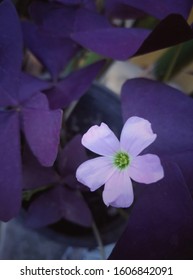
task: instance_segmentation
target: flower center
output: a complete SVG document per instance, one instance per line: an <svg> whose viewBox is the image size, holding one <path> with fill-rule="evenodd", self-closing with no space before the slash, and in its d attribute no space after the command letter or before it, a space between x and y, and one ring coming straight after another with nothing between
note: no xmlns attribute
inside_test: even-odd
<svg viewBox="0 0 193 280"><path fill-rule="evenodd" d="M130 161L129 155L127 153L123 152L119 152L115 155L114 160L114 162L115 166L122 170L123 169L124 169L129 165Z"/></svg>

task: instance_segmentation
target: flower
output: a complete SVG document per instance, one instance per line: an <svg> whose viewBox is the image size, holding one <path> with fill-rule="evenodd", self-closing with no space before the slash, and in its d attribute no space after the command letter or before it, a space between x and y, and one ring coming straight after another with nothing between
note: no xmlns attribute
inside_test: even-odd
<svg viewBox="0 0 193 280"><path fill-rule="evenodd" d="M157 184L150 186L141 185L136 187L140 194L134 206L131 211L128 222L124 232L117 243L109 259L125 259L130 260L137 259L162 260L193 259L193 174L192 170L193 162L193 123L190 121L193 117L193 100L182 92L160 82L141 78L129 79L123 86L121 94L121 98L123 118L126 121L130 116L137 115L150 121L155 131L159 136L154 145L147 148L147 153L155 153L160 157L164 170L164 179Z"/></svg>
<svg viewBox="0 0 193 280"><path fill-rule="evenodd" d="M159 157L153 154L148 154L139 156L140 153L156 139L156 134L153 133L150 122L142 118L134 116L127 120L123 128L119 142L115 135L104 122L100 126L94 125L83 135L82 143L85 147L101 156L87 161L80 165L77 170L76 175L78 181L87 186L93 191L105 184L103 195L104 202L107 206L111 205L115 207L129 207L133 202L134 197L131 179L132 179L140 183L151 184L163 178L164 172Z"/></svg>

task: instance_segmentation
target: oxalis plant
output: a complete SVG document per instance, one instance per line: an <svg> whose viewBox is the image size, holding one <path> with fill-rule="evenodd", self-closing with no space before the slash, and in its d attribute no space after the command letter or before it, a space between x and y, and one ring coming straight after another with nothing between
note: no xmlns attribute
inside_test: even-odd
<svg viewBox="0 0 193 280"><path fill-rule="evenodd" d="M177 73L184 71L185 67L192 59L193 32L189 16L192 6L192 0L165 1L137 0L110 0L102 1L86 0L20 1L2 0L0 4L0 160L1 164L0 179L0 220L6 222L17 216L22 208L25 213L25 223L34 228L48 226L62 220L66 220L84 227L93 227L100 242L100 229L95 222L90 206L85 198L85 192L94 195L98 191L105 209L113 208L126 216L126 227L116 244L109 258L114 259L193 259L193 171L193 102L191 96L186 96L182 91L165 84ZM121 135L115 135L110 126L103 122L91 126L87 132L70 137L67 132L67 120L73 111L73 107L87 91L98 75L102 76L115 60L127 61L132 57L163 49L167 48L150 69L152 79L142 78L127 79L121 90L120 97L123 120ZM89 154L89 150L95 153Z"/></svg>

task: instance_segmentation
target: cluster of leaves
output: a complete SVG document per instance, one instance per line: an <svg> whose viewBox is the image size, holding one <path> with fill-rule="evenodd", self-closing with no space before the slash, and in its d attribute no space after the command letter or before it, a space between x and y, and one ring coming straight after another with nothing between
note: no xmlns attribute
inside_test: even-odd
<svg viewBox="0 0 193 280"><path fill-rule="evenodd" d="M42 191L28 208L28 223L36 227L53 223L63 218L85 226L91 225L92 217L89 209L81 194L82 188L75 179L75 171L78 166L87 157L80 143L80 136L77 136L67 143L64 138L65 128L62 115L74 100L78 100L87 90L104 64L106 59L125 60L132 56L143 54L193 39L193 31L186 21L192 6L192 0L151 1L125 0L108 0L104 1L80 0L30 1L27 18L20 18L11 0L3 0L0 4L0 155L1 161L0 184L0 220L7 221L18 214L22 200L22 191L32 190L44 186L51 186L46 191ZM136 200L126 229L112 253L111 258L140 259L189 258L193 257L193 236L192 171L191 167L193 146L192 141L193 127L190 121L193 113L193 101L182 93L158 82L142 79L134 79L127 82L122 89L121 100L124 120L134 115L148 119L152 124L153 129L159 138L150 150L161 157L166 177L160 182L148 186L140 185L135 188ZM24 47L40 61L48 75L48 79L44 80L29 75L22 66L25 56ZM138 19L148 15L156 17L156 26L151 30L145 28L117 26L113 18L119 18L124 23L125 19ZM88 49L100 55L101 60L90 65L75 70L70 66Z"/></svg>

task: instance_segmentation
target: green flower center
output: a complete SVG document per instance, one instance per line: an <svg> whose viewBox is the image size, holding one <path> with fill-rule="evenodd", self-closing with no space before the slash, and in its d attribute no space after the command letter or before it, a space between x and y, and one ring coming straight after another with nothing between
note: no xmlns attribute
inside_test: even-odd
<svg viewBox="0 0 193 280"><path fill-rule="evenodd" d="M128 154L124 152L119 152L115 155L114 160L114 162L115 166L122 170L126 168L129 164L130 163L130 159Z"/></svg>

